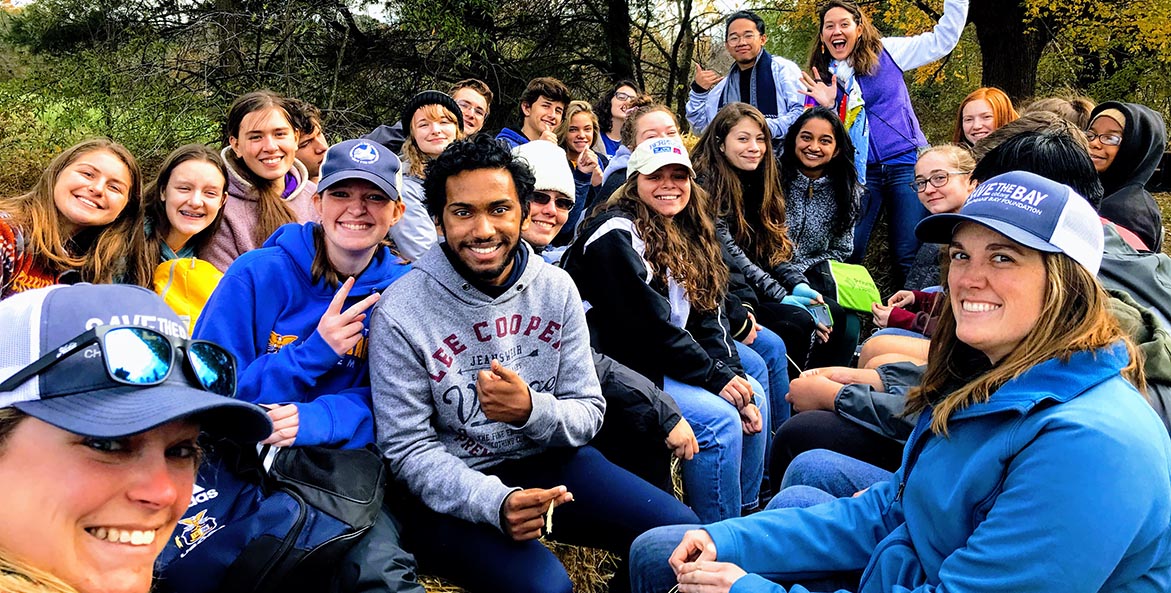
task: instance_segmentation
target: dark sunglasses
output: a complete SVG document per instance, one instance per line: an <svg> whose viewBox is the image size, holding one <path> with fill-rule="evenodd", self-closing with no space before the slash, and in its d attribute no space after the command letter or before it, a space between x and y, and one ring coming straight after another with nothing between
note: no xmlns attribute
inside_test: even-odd
<svg viewBox="0 0 1171 593"><path fill-rule="evenodd" d="M552 198L556 208L565 211L571 211L575 204L574 199L564 198L558 198L554 199L549 195L540 191L534 191L530 197L530 202L540 205L547 205Z"/></svg>
<svg viewBox="0 0 1171 593"><path fill-rule="evenodd" d="M12 391L28 380L46 371L59 362L95 343L99 345L107 374L111 380L123 384L142 387L162 384L176 367L176 350L182 349L185 354L183 358L193 377L204 390L223 396L234 397L236 389L236 366L234 356L219 345L208 341L173 338L149 328L120 326L100 326L87 331L34 361L0 384L0 392Z"/></svg>

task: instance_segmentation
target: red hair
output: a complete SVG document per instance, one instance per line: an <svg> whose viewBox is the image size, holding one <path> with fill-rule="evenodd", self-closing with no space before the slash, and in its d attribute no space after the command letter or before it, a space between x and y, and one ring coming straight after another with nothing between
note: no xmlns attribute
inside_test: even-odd
<svg viewBox="0 0 1171 593"><path fill-rule="evenodd" d="M952 144L971 147L963 132L963 109L967 104L977 100L984 100L990 105L994 118L994 127L998 128L1009 122L1016 120L1019 116L1007 94L995 87L981 87L970 93L960 104L955 121Z"/></svg>

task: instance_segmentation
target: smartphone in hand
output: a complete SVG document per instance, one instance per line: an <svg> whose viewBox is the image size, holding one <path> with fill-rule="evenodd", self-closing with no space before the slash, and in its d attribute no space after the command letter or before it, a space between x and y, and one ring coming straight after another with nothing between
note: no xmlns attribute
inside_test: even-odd
<svg viewBox="0 0 1171 593"><path fill-rule="evenodd" d="M829 306L823 303L810 305L808 308L817 323L827 327L832 327L833 323L832 316L828 307Z"/></svg>

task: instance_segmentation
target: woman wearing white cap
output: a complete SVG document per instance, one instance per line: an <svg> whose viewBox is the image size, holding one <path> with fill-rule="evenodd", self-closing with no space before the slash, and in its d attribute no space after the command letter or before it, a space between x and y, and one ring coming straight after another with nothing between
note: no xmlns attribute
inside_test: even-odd
<svg viewBox="0 0 1171 593"><path fill-rule="evenodd" d="M3 354L0 358L0 554L0 591L7 593L145 593L151 589L154 562L189 505L200 453L195 441L201 432L252 443L271 433L271 424L259 407L232 399L236 379L231 357L216 344L186 340L185 326L158 296L142 287L81 284L30 290L0 302L0 319L4 319ZM146 325L104 325L126 319L141 321Z"/></svg>
<svg viewBox="0 0 1171 593"><path fill-rule="evenodd" d="M1171 441L1157 416L1137 389L1145 383L1138 353L1106 308L1107 297L1095 277L1102 259L1102 226L1090 204L1066 186L1026 172L1011 172L978 185L960 213L931 215L916 228L919 239L949 245L948 296L922 385L908 395L907 410L922 414L906 446L902 468L887 482L878 483L860 495L804 509L780 509L696 529L652 530L634 542L631 563L636 591L662 591L678 581L678 591L778 591L803 592L811 590L908 591L1152 592L1165 590L1171 575Z"/></svg>
<svg viewBox="0 0 1171 593"><path fill-rule="evenodd" d="M677 137L662 137L641 143L630 157L627 183L600 207L600 212L586 221L566 260L565 267L577 284L587 307L587 320L597 349L658 383L674 397L696 433L701 451L684 466L684 482L690 505L703 520L716 520L740 515L742 507L755 505L762 477L765 438L761 407L768 410L763 388L746 377L721 309L728 283L728 270L722 259L713 221L708 217L707 194L696 184L687 151Z"/></svg>

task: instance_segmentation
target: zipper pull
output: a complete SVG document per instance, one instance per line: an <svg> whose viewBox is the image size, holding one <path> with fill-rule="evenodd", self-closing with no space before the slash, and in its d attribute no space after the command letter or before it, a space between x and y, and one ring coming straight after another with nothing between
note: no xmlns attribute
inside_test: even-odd
<svg viewBox="0 0 1171 593"><path fill-rule="evenodd" d="M898 487L895 499L895 503L901 501L906 484L905 480L901 481Z"/></svg>

